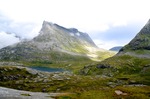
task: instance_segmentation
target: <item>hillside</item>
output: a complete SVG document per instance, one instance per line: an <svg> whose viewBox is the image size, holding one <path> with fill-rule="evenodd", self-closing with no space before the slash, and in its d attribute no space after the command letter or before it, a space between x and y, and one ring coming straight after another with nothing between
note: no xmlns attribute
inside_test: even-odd
<svg viewBox="0 0 150 99"><path fill-rule="evenodd" d="M119 55L124 55L124 54L126 55L130 55L138 57L145 57L150 58L150 19L146 24L135 37L135 38L130 41L129 44L128 44L122 48L118 54Z"/></svg>
<svg viewBox="0 0 150 99"><path fill-rule="evenodd" d="M13 45L0 49L0 60L3 61L13 61L27 63L32 63L49 64L63 62L67 63L76 62L89 62L94 60L95 61L100 61L113 55L114 55L114 53L106 50L100 49L98 48L92 40L87 33L85 33L81 32L74 28L66 28L56 24L45 21L44 21L41 29L38 36L31 40L27 41L23 41L14 45Z"/></svg>
<svg viewBox="0 0 150 99"><path fill-rule="evenodd" d="M150 85L150 51L149 47L150 41L150 19L147 23L135 37L133 40L119 51L118 54L99 63L95 65L87 66L89 67L84 67L80 72L81 74L88 75L98 75L103 76L110 77L114 79L113 83L116 85L134 85L132 84L139 85L137 84L146 85Z"/></svg>

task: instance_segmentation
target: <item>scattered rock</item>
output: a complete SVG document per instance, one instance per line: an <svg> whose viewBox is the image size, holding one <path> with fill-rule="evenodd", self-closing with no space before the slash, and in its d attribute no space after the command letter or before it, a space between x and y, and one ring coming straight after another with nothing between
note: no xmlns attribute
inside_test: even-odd
<svg viewBox="0 0 150 99"><path fill-rule="evenodd" d="M24 65L19 63L13 62L0 62L0 66L22 66Z"/></svg>
<svg viewBox="0 0 150 99"><path fill-rule="evenodd" d="M45 83L49 82L49 79L45 79L44 78L43 83Z"/></svg>
<svg viewBox="0 0 150 99"><path fill-rule="evenodd" d="M115 90L116 95L128 95L128 94L123 92L120 90Z"/></svg>
<svg viewBox="0 0 150 99"><path fill-rule="evenodd" d="M115 90L115 92L117 95L121 95L123 92L119 90Z"/></svg>
<svg viewBox="0 0 150 99"><path fill-rule="evenodd" d="M116 87L116 84L113 82L109 82L106 84L112 88Z"/></svg>
<svg viewBox="0 0 150 99"><path fill-rule="evenodd" d="M8 88L0 87L0 99L55 99L51 97L54 96L56 96L60 94L61 93L49 93L35 92L24 91L12 89ZM46 91L44 88L43 91Z"/></svg>

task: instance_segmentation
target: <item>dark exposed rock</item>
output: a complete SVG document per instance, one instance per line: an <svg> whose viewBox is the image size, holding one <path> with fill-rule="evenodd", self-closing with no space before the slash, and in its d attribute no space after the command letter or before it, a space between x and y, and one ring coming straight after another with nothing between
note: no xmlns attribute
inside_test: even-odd
<svg viewBox="0 0 150 99"><path fill-rule="evenodd" d="M111 68L109 67L111 66L103 64L99 64L98 66L97 64L97 68L103 69L107 68Z"/></svg>

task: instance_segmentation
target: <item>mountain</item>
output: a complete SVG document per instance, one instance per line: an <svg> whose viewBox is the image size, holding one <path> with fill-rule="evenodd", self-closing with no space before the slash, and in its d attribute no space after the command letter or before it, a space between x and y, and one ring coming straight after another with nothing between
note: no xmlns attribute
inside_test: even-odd
<svg viewBox="0 0 150 99"><path fill-rule="evenodd" d="M113 99L111 98L118 99L149 99L150 95L150 58L146 57L136 57L143 54L143 50L148 52L149 51L146 47L147 45L142 48L138 48L134 49L128 45L122 48L118 54L101 62L95 62L88 60L95 56L99 57L103 57L107 55L110 56L108 51L98 49L88 35L84 33L79 32L78 30L73 28L69 29L45 21L39 35L32 40L22 42L15 45L9 46L0 50L0 54L1 60L15 60L12 63L6 66L0 66L0 82L1 86L22 90L37 91L41 91L45 93L48 92L64 93L69 92L67 94L60 95L55 97L61 98L68 97L66 98L81 99L104 99L108 98ZM55 61L59 62L55 66L59 67L59 66L64 64L65 63L64 67L68 66L70 70L73 66L71 60L76 62L73 69L77 69L80 64L82 65L80 72L80 74L87 75L91 75L89 76L73 75L75 74L71 72L66 72L48 73L40 72L22 67L16 66L18 67L11 67L11 64L15 64L16 61L24 61L22 62L37 61L42 62L50 64L51 61ZM33 95L28 92L28 93L19 94L19 96L27 97L28 96L32 97ZM83 65L82 61L91 63L87 65ZM5 64L8 62L0 62L0 64ZM70 65L66 65L66 61L68 61ZM136 54L137 50L142 52ZM46 64L38 65L35 66L43 66ZM2 96L6 95L2 91ZM144 34L143 35L144 37L148 37ZM139 42L139 43L143 43L145 41ZM69 94L73 92L75 94ZM34 66L30 64L29 66ZM59 61L63 61L64 63L61 62ZM138 45L144 45L140 44Z"/></svg>
<svg viewBox="0 0 150 99"><path fill-rule="evenodd" d="M129 44L128 44L119 51L118 55L125 55L123 54L129 55L133 55L139 57L150 57L150 19L146 24L135 37L135 38L130 41Z"/></svg>
<svg viewBox="0 0 150 99"><path fill-rule="evenodd" d="M6 47L0 50L0 60L15 61L26 61L31 62L35 61L46 62L50 63L54 61L77 61L75 60L82 61L94 59L102 59L104 55L105 57L106 58L112 55L110 52L100 49L97 47L87 33L85 33L81 32L74 28L68 28L70 29L61 26L57 24L52 23L45 21L44 21L41 29L38 36L31 40L27 41L23 41L14 45ZM101 55L99 57L97 54L97 53Z"/></svg>
<svg viewBox="0 0 150 99"><path fill-rule="evenodd" d="M90 47L97 48L93 41L92 40L87 33L83 33L78 31L78 30L73 28L69 29L63 27L56 24L51 23L44 21L43 24L42 28L40 32L39 36L35 37L33 41L37 42L39 47L40 49L44 49L49 50L49 49L62 50L67 50L73 52L79 52L84 53L84 51L81 51L86 49L83 47ZM42 46L39 46L40 44L38 43L42 43ZM78 47L78 51L74 49L77 49ZM44 44L46 45L43 45Z"/></svg>
<svg viewBox="0 0 150 99"><path fill-rule="evenodd" d="M123 46L115 46L117 47L113 47L108 50L113 51L114 51L118 52L122 47Z"/></svg>

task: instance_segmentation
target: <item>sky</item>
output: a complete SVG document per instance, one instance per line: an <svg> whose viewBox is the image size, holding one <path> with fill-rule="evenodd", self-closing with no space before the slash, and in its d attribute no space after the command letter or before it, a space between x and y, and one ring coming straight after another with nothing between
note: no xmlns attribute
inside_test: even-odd
<svg viewBox="0 0 150 99"><path fill-rule="evenodd" d="M38 35L41 28L44 20L51 22L56 23L67 28L77 28L79 31L88 33L93 40L97 45L97 46L101 48L108 49L115 46L123 46L127 44L140 30L146 23L149 20L150 16L149 10L150 8L149 4L150 2L149 0L0 0L0 48L16 43L20 41L20 39L31 39Z"/></svg>

